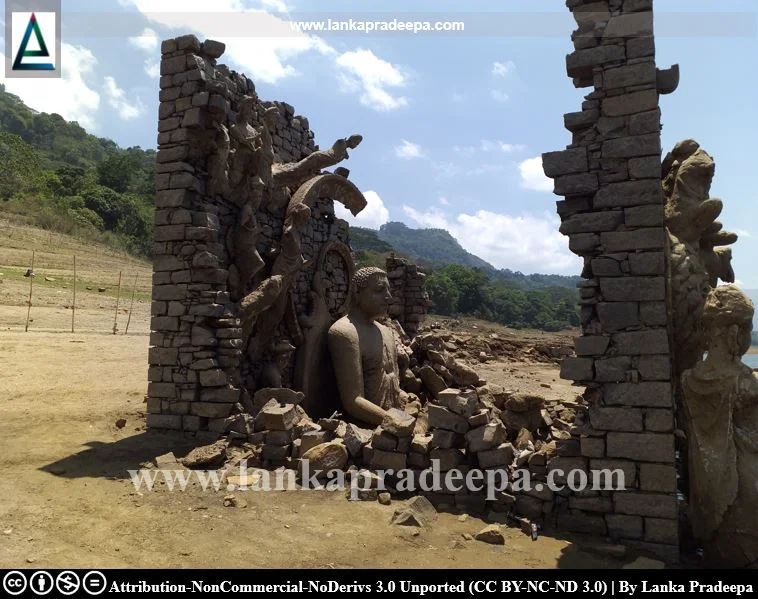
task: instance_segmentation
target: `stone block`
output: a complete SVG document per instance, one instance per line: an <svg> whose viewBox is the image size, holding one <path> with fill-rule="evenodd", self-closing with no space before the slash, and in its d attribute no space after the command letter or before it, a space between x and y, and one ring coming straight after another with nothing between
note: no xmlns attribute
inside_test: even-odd
<svg viewBox="0 0 758 599"><path fill-rule="evenodd" d="M627 407L622 408L604 407L594 405L589 408L590 421L594 429L601 431L643 432L643 418L641 410Z"/></svg>
<svg viewBox="0 0 758 599"><path fill-rule="evenodd" d="M640 277L631 276L619 278L599 278L601 293L606 301L615 302L646 301L653 301L660 300L665 309L666 286L664 277Z"/></svg>
<svg viewBox="0 0 758 599"><path fill-rule="evenodd" d="M603 158L631 158L645 156L659 156L661 152L660 136L657 132L649 134L634 136L627 135L606 141L602 144L602 154Z"/></svg>
<svg viewBox="0 0 758 599"><path fill-rule="evenodd" d="M672 370L670 358L667 356L642 356L638 359L637 368L643 380L654 381L666 381L671 380Z"/></svg>
<svg viewBox="0 0 758 599"><path fill-rule="evenodd" d="M175 430L182 430L182 415L147 414L146 421L147 428Z"/></svg>
<svg viewBox="0 0 758 599"><path fill-rule="evenodd" d="M295 405L290 404L285 405L271 406L265 406L260 413L261 419L265 428L269 430L290 430L300 419L300 414Z"/></svg>
<svg viewBox="0 0 758 599"><path fill-rule="evenodd" d="M622 330L626 328L639 326L640 322L639 311L639 304L632 302L601 302L596 305L597 314L604 331L611 332Z"/></svg>
<svg viewBox="0 0 758 599"><path fill-rule="evenodd" d="M196 416L200 417L217 419L220 418L227 418L231 413L234 404L224 403L202 402L190 402L190 413Z"/></svg>
<svg viewBox="0 0 758 599"><path fill-rule="evenodd" d="M590 381L594 379L594 360L590 358L567 357L563 359L561 363L560 378L565 380L580 381Z"/></svg>
<svg viewBox="0 0 758 599"><path fill-rule="evenodd" d="M622 383L615 385L606 385L604 389L604 400L607 406L652 407L667 408L672 406L672 391L671 384L667 382L642 382L637 384L629 383Z"/></svg>
<svg viewBox="0 0 758 599"><path fill-rule="evenodd" d="M605 336L595 335L586 335L575 338L575 346L577 356L602 356L606 351L610 343L610 338Z"/></svg>
<svg viewBox="0 0 758 599"><path fill-rule="evenodd" d="M591 481L597 481L597 490L615 490L630 489L635 487L637 480L637 468L635 462L620 460L598 459L590 459L590 465L589 476Z"/></svg>
<svg viewBox="0 0 758 599"><path fill-rule="evenodd" d="M608 534L611 538L618 539L641 539L643 535L643 518L639 516L634 516L619 514L607 514L605 517L608 529Z"/></svg>
<svg viewBox="0 0 758 599"><path fill-rule="evenodd" d="M569 236L569 249L576 254L582 255L596 250L600 243L600 235L593 233L584 233L580 234L574 234Z"/></svg>
<svg viewBox="0 0 758 599"><path fill-rule="evenodd" d="M577 148L560 151L544 153L542 157L543 170L546 176L553 178L563 175L574 173L583 173L589 170L587 158L587 152L586 148Z"/></svg>
<svg viewBox="0 0 758 599"><path fill-rule="evenodd" d="M628 356L621 356L619 357L595 360L595 381L602 382L623 382L627 380L627 373L632 367L632 359Z"/></svg>
<svg viewBox="0 0 758 599"><path fill-rule="evenodd" d="M648 178L653 179L660 179L661 173L661 162L659 156L647 156L645 157L641 157L631 158L628 162L629 175L634 179L644 179Z"/></svg>
<svg viewBox="0 0 758 599"><path fill-rule="evenodd" d="M613 500L609 497L575 497L569 497L569 507L573 510L580 510L590 512L609 513L613 511Z"/></svg>
<svg viewBox="0 0 758 599"><path fill-rule="evenodd" d="M640 304L640 316L643 324L650 326L666 326L668 319L668 310L664 301L648 301ZM659 300L664 298L655 298ZM646 298L650 300L654 298Z"/></svg>
<svg viewBox="0 0 758 599"><path fill-rule="evenodd" d="M150 398L165 398L172 399L176 397L176 386L170 382L162 383L164 382L149 382L147 393Z"/></svg>
<svg viewBox="0 0 758 599"><path fill-rule="evenodd" d="M151 347L149 350L148 361L150 365L173 365L177 363L178 357L178 349L174 348Z"/></svg>
<svg viewBox="0 0 758 599"><path fill-rule="evenodd" d="M608 184L595 194L594 205L595 209L606 208L637 206L651 204L663 205L663 195L660 180L642 180L621 182Z"/></svg>
<svg viewBox="0 0 758 599"><path fill-rule="evenodd" d="M677 488L677 481L676 468L673 466L657 464L643 464L639 464L640 482L640 489L644 491L651 491L667 493L675 493Z"/></svg>
<svg viewBox="0 0 758 599"><path fill-rule="evenodd" d="M674 440L673 434L640 433L610 432L607 436L607 447L606 451L609 458L624 458L641 461L667 463L673 464L675 455Z"/></svg>
<svg viewBox="0 0 758 599"><path fill-rule="evenodd" d="M606 98L602 102L602 114L608 116L623 116L658 109L658 95L655 89L647 90L618 95Z"/></svg>
<svg viewBox="0 0 758 599"><path fill-rule="evenodd" d="M506 428L499 422L494 422L468 431L465 436L467 451L475 453L495 448L505 442L506 438Z"/></svg>
<svg viewBox="0 0 758 599"><path fill-rule="evenodd" d="M645 518L645 541L653 543L660 543L674 545L679 544L679 530L678 521L674 519Z"/></svg>
<svg viewBox="0 0 758 599"><path fill-rule="evenodd" d="M567 75L573 78L591 77L593 68L601 65L624 60L625 56L625 47L617 45L605 45L592 48L576 51L570 54L566 57Z"/></svg>
<svg viewBox="0 0 758 599"><path fill-rule="evenodd" d="M607 258L596 258L591 261L592 274L597 277L604 276L614 277L615 276L622 276L621 266L619 261Z"/></svg>
<svg viewBox="0 0 758 599"><path fill-rule="evenodd" d="M628 38L638 38L653 35L653 12L651 10L642 12L636 12L629 14L624 14L612 17L606 26L603 35L603 39Z"/></svg>
<svg viewBox="0 0 758 599"><path fill-rule="evenodd" d="M618 209L613 211L590 212L572 215L564 220L561 224L559 230L562 234L567 235L579 233L588 233L610 231L615 231L618 227L624 223L624 213Z"/></svg>
<svg viewBox="0 0 758 599"><path fill-rule="evenodd" d="M666 231L661 227L651 227L627 231L623 231L605 232L601 234L601 243L604 247L606 252L617 252L626 251L665 248L667 241Z"/></svg>
<svg viewBox="0 0 758 599"><path fill-rule="evenodd" d="M656 275L665 275L665 256L663 252L641 252L643 253L630 254L629 258L630 270L631 274L635 276ZM657 206L649 208L658 208ZM634 208L636 211L638 208Z"/></svg>
<svg viewBox="0 0 758 599"><path fill-rule="evenodd" d="M504 467L510 465L513 461L515 453L513 446L509 443L505 443L494 449L478 452L477 457L480 468L485 469Z"/></svg>
<svg viewBox="0 0 758 599"><path fill-rule="evenodd" d="M594 109L577 112L568 113L564 115L564 125L567 130L574 132L583 130L588 128L595 124L599 117L599 110Z"/></svg>
<svg viewBox="0 0 758 599"><path fill-rule="evenodd" d="M676 496L670 495L629 491L613 492L614 503L616 512L622 514L646 516L658 518L676 519L678 516L678 505Z"/></svg>
<svg viewBox="0 0 758 599"><path fill-rule="evenodd" d="M583 457L594 458L605 458L605 441L603 438L593 437L582 437L580 441L581 450L581 454Z"/></svg>
<svg viewBox="0 0 758 599"><path fill-rule="evenodd" d="M674 417L672 411L668 410L647 409L645 415L645 427L647 431L654 432L660 432L664 433L671 432L674 428Z"/></svg>
<svg viewBox="0 0 758 599"><path fill-rule="evenodd" d="M592 193L598 189L598 184L597 175L592 173L587 173L583 174L575 174L558 176L554 180L554 193L557 195L576 195Z"/></svg>
<svg viewBox="0 0 758 599"><path fill-rule="evenodd" d="M564 531L589 534L599 536L605 536L607 530L605 521L602 515L591 515L579 513L559 513L557 519L557 528Z"/></svg>
<svg viewBox="0 0 758 599"><path fill-rule="evenodd" d="M444 407L433 404L428 404L428 423L430 428L441 428L459 433L464 433L468 431L469 425L467 419L450 411Z"/></svg>
<svg viewBox="0 0 758 599"><path fill-rule="evenodd" d="M633 64L629 64L616 68L606 69L603 73L603 88L608 89L621 88L654 83L656 82L656 68L653 60Z"/></svg>
<svg viewBox="0 0 758 599"><path fill-rule="evenodd" d="M613 334L612 339L614 348L619 354L628 355L639 355L668 354L669 348L669 341L666 329L652 329L652 330L621 332Z"/></svg>
<svg viewBox="0 0 758 599"><path fill-rule="evenodd" d="M661 126L660 125L661 113L659 109L649 111L631 115L629 118L628 129L630 135L641 135L647 133L660 133ZM661 178L661 166L660 161L658 161L656 178ZM649 157L643 160L653 160ZM648 166L652 169L652 164ZM630 168L631 171L631 163Z"/></svg>

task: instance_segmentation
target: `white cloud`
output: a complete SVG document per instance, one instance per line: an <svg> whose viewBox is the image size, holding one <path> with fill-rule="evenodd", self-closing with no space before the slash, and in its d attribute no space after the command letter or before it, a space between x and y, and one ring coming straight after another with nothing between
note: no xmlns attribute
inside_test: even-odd
<svg viewBox="0 0 758 599"><path fill-rule="evenodd" d="M532 158L525 160L519 164L519 168L521 177L521 187L527 189L537 191L545 191L549 192L553 190L554 186L552 180L544 174L542 163L542 159L539 155L538 157Z"/></svg>
<svg viewBox="0 0 758 599"><path fill-rule="evenodd" d="M424 156L424 154L420 146L407 140L400 140L403 142L395 148L395 155L399 158L408 160L411 159L420 158Z"/></svg>
<svg viewBox="0 0 758 599"><path fill-rule="evenodd" d="M494 100L498 102L507 102L509 99L509 95L505 92L498 90L492 90L491 95Z"/></svg>
<svg viewBox="0 0 758 599"><path fill-rule="evenodd" d="M494 62L492 68L491 72L493 76L498 77L505 77L511 72L515 69L515 65L511 60L504 62Z"/></svg>
<svg viewBox="0 0 758 599"><path fill-rule="evenodd" d="M335 202L334 207L336 216L347 221L350 225L366 227L366 228L377 229L382 225L389 221L389 212L377 192L373 191L362 192L367 201L366 207L355 217L341 204Z"/></svg>
<svg viewBox="0 0 758 599"><path fill-rule="evenodd" d="M748 231L744 229L736 228L738 229L733 229L734 233L736 233L739 237L744 238L748 238L752 237L752 234Z"/></svg>
<svg viewBox="0 0 758 599"><path fill-rule="evenodd" d="M476 148L473 146L462 146L456 145L451 149L457 154L463 156L472 156L476 152Z"/></svg>
<svg viewBox="0 0 758 599"><path fill-rule="evenodd" d="M287 12L290 8L281 0L261 0L261 5L266 8L270 8L278 12Z"/></svg>
<svg viewBox="0 0 758 599"><path fill-rule="evenodd" d="M82 46L76 46L61 42L61 59L62 77L58 79L4 78L0 73L0 79L5 85L8 92L18 95L25 104L37 111L58 114L68 121L76 121L83 127L91 131L97 128L95 116L100 104L100 94L90 87L86 80L93 75L97 60L90 50ZM4 62L5 56L0 52L0 61Z"/></svg>
<svg viewBox="0 0 758 599"><path fill-rule="evenodd" d="M129 102L123 89L119 88L114 78L110 76L106 76L104 80L104 89L109 105L117 111L121 120L130 120L138 117L144 112L145 107L138 97L134 103Z"/></svg>
<svg viewBox="0 0 758 599"><path fill-rule="evenodd" d="M503 171L505 168L505 164L490 164L484 163L476 166L475 167L464 172L465 175L470 176L476 176L490 173Z"/></svg>
<svg viewBox="0 0 758 599"><path fill-rule="evenodd" d="M158 48L159 42L156 32L149 28L145 28L140 36L129 37L129 42L134 46L145 51L152 52Z"/></svg>
<svg viewBox="0 0 758 599"><path fill-rule="evenodd" d="M154 78L160 78L160 64L157 60L147 59L144 64L144 71L149 77Z"/></svg>
<svg viewBox="0 0 758 599"><path fill-rule="evenodd" d="M508 153L524 150L525 146L523 145L506 143L499 141L482 140L480 147L483 152L491 152L498 151Z"/></svg>
<svg viewBox="0 0 758 599"><path fill-rule="evenodd" d="M444 205L445 206L449 206L450 204L450 202L444 197L440 197L439 200L440 204Z"/></svg>
<svg viewBox="0 0 758 599"><path fill-rule="evenodd" d="M408 99L402 96L393 96L387 88L393 88L404 87L407 83L407 76L395 65L376 56L371 50L359 49L346 52L337 57L336 63L340 71L338 77L344 91L360 94L360 103L379 112L386 112L408 105Z"/></svg>
<svg viewBox="0 0 758 599"><path fill-rule="evenodd" d="M575 273L581 271L581 261L568 250L568 239L558 232L559 222L558 217L546 214L542 217L528 215L516 216L481 210L473 214L460 213L452 223L440 212L433 208L423 213L409 206L403 206L404 213L422 227L442 228L447 230L465 249L489 262L499 268L507 268L528 273L541 272Z"/></svg>
<svg viewBox="0 0 758 599"><path fill-rule="evenodd" d="M274 84L283 79L299 73L288 61L303 53L314 51L324 55L332 55L336 51L321 38L294 31L287 21L262 10L249 8L244 0L215 0L211 9L205 0L162 0L159 9L152 0L118 0L124 5L136 7L152 23L172 29L175 35L193 32L204 38L218 39L226 44L224 58L258 81ZM276 0L263 0L262 5L277 8L286 7L283 2ZM239 17L230 25L229 13L238 13ZM228 38L218 35L218 31L225 31Z"/></svg>

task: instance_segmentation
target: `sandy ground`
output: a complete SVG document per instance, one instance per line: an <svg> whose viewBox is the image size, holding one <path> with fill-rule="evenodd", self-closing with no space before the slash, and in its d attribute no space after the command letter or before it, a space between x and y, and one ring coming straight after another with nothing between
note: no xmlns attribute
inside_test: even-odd
<svg viewBox="0 0 758 599"><path fill-rule="evenodd" d="M395 505L347 501L341 493L292 491L268 493L249 492L242 495L248 507L223 507L224 491L203 491L197 486L183 492L167 492L164 487L138 494L129 480L127 470L170 450L182 456L190 447L185 440L144 432L143 417L148 336L144 334L64 333L0 329L0 361L3 365L0 394L3 416L0 431L0 567L206 567L526 567L617 567L623 563L582 552L566 540L542 537L535 543L515 529L506 529L507 541L504 547L464 540L463 533L476 534L487 522L474 518L460 519L458 514L441 514L438 523L414 536L413 531L389 524ZM525 378L510 380L548 395L567 391L554 366L489 364L482 370L490 379L508 383L510 367ZM57 315L54 308L38 308L39 322L52 322ZM18 308L1 306L0 319L6 323ZM117 430L115 421L124 417L128 425ZM106 326L110 315L101 311L102 326Z"/></svg>
<svg viewBox="0 0 758 599"><path fill-rule="evenodd" d="M181 457L193 446L186 439L144 432L149 316L150 264L62 237L0 221L0 410L0 567L283 567L421 567L619 567L623 562L581 551L570 540L542 537L535 543L516 529L505 529L505 547L464 540L463 533L475 534L489 522L454 514L440 514L437 524L420 532L389 524L396 505L347 501L342 493L292 491L238 493L248 507L223 507L226 490L204 491L196 485L183 492L169 492L161 484L152 492L136 492L126 471L171 450ZM478 367L489 381L544 394L547 398L573 397L578 391L559 379L556 365L489 362ZM28 332L24 332L29 282L23 275L30 262L32 248L36 250L34 292ZM78 283L75 333L71 333L72 274L68 265L76 252ZM124 272L117 327L119 335L113 335L118 271ZM128 336L124 334L134 276L138 281ZM518 333L495 327L499 334L545 336L540 333ZM474 330L487 334L492 331L480 322ZM127 425L119 430L114 423L124 418Z"/></svg>

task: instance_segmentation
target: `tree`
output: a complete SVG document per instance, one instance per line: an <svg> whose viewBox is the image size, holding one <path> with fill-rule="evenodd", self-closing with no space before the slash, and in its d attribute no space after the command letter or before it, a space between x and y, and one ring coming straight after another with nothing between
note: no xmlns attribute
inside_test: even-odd
<svg viewBox="0 0 758 599"><path fill-rule="evenodd" d="M16 134L0 132L0 197L8 200L14 193L23 192L33 185L39 174L40 159L36 151Z"/></svg>

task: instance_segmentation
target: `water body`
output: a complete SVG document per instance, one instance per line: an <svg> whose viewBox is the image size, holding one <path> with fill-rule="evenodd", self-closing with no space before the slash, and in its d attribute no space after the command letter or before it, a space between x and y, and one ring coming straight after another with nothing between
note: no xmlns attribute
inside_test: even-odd
<svg viewBox="0 0 758 599"><path fill-rule="evenodd" d="M743 356L742 361L747 365L754 369L758 369L758 354L754 353L750 353Z"/></svg>

